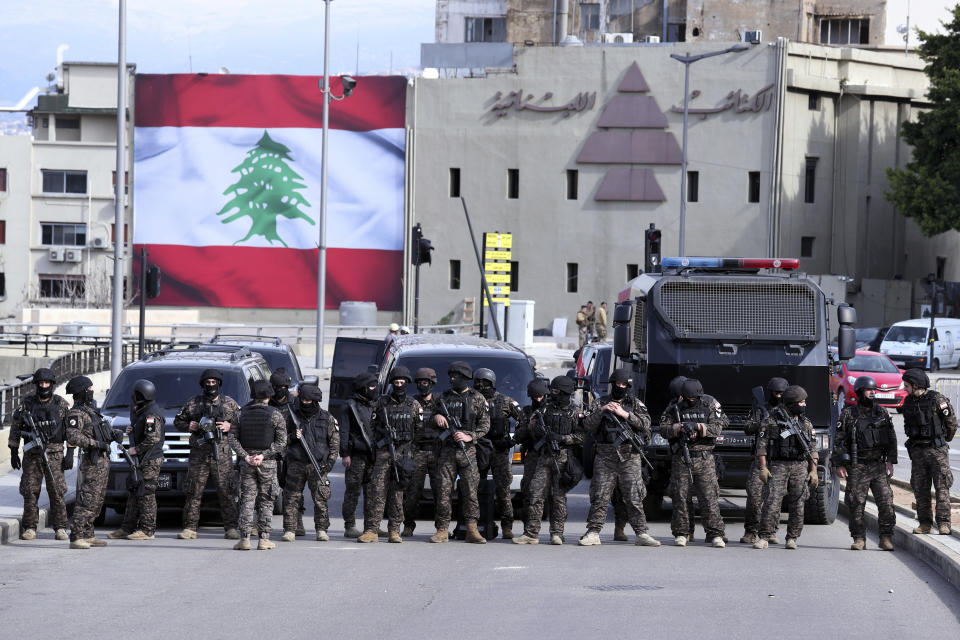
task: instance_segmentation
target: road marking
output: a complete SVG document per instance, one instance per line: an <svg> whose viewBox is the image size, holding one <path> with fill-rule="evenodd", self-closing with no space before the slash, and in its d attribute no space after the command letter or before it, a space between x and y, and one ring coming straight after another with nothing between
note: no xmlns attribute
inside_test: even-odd
<svg viewBox="0 0 960 640"><path fill-rule="evenodd" d="M499 567L494 567L493 571L494 570L523 570L529 568L525 566L501 566Z"/></svg>
<svg viewBox="0 0 960 640"><path fill-rule="evenodd" d="M337 547L321 545L316 545L314 546L308 547L309 549L322 550L335 550L354 551L358 551L362 550L362 547Z"/></svg>

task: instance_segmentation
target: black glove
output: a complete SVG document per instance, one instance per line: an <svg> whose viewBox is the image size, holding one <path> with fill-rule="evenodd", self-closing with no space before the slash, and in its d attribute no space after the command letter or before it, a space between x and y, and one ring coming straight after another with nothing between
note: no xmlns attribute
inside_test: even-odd
<svg viewBox="0 0 960 640"><path fill-rule="evenodd" d="M548 433L548 429L546 427L544 423L537 423L533 428L533 432L536 438L542 438Z"/></svg>
<svg viewBox="0 0 960 640"><path fill-rule="evenodd" d="M109 443L97 440L95 444L95 448L100 451L107 452L109 451Z"/></svg>
<svg viewBox="0 0 960 640"><path fill-rule="evenodd" d="M112 440L118 444L122 443L124 435L124 431L119 429L112 429Z"/></svg>
<svg viewBox="0 0 960 640"><path fill-rule="evenodd" d="M11 455L11 466L14 470L18 470L22 467L20 456L19 458L18 448L10 447Z"/></svg>
<svg viewBox="0 0 960 640"><path fill-rule="evenodd" d="M74 460L74 448L68 448L64 457L62 461L61 468L64 472L73 468Z"/></svg>

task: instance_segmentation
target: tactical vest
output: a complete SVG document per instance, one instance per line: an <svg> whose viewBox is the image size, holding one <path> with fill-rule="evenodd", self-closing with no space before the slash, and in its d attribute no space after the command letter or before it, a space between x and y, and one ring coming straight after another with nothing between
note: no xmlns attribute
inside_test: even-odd
<svg viewBox="0 0 960 640"><path fill-rule="evenodd" d="M552 402L548 402L543 412L544 422L549 430L561 436L569 435L573 433L576 425L576 418L578 411L572 404L565 407L559 407Z"/></svg>
<svg viewBox="0 0 960 640"><path fill-rule="evenodd" d="M437 440L440 433L434 421L434 417L437 411L437 396L435 395L429 400L425 399L420 393L414 397L423 408L423 428L421 434L416 441L423 446L428 446L434 444Z"/></svg>
<svg viewBox="0 0 960 640"><path fill-rule="evenodd" d="M767 433L768 444L767 457L776 460L800 460L805 459L804 449L798 435L791 435L785 438L781 437L781 431L790 428L790 418L794 419L799 429L803 431L805 427L803 422L799 417L791 416L788 419L786 409L779 407L771 414L777 425Z"/></svg>
<svg viewBox="0 0 960 640"><path fill-rule="evenodd" d="M609 412L603 411L601 415L600 427L595 438L595 442L603 444L614 444L620 436L620 428L616 420L620 420L627 429L632 429L626 419L615 418ZM636 407L634 403L634 398L628 396L619 402L623 409L632 414L633 414ZM610 402L616 402L610 395L599 398L596 403L596 407L601 407Z"/></svg>
<svg viewBox="0 0 960 640"><path fill-rule="evenodd" d="M919 398L908 396L904 403L904 428L907 438L918 444L924 444L932 442L939 446L945 443L944 436L944 430L939 410L939 394L929 391Z"/></svg>
<svg viewBox="0 0 960 640"><path fill-rule="evenodd" d="M691 422L701 424L708 424L714 401L711 397L709 402L704 399L710 396L702 396L691 406L685 407L685 402L678 404L681 422L686 423ZM699 450L712 449L715 443L715 439L711 437L698 437L697 439L688 442L688 446L693 450Z"/></svg>
<svg viewBox="0 0 960 640"><path fill-rule="evenodd" d="M856 437L858 456L868 455L872 453L885 453L890 445L888 428L882 411L866 410L856 405L852 410L852 416L856 424Z"/></svg>
<svg viewBox="0 0 960 640"><path fill-rule="evenodd" d="M509 436L509 416L505 410L509 400L506 396L498 392L490 399L486 400L490 419L490 428L486 437L492 440L500 440Z"/></svg>
<svg viewBox="0 0 960 640"><path fill-rule="evenodd" d="M362 431L370 435L370 423L373 407L364 400L360 400L354 397L347 401L348 406L347 413L350 426L349 435L349 446L351 450L362 452L370 452L371 450L361 432ZM358 419L363 422L361 424Z"/></svg>
<svg viewBox="0 0 960 640"><path fill-rule="evenodd" d="M308 446L319 464L323 465L329 456L328 432L329 420L330 415L327 411L320 409L318 413L308 419L301 415L301 431L303 435L303 440L292 439L293 445L287 448L288 457L301 462L309 462L303 447Z"/></svg>
<svg viewBox="0 0 960 640"><path fill-rule="evenodd" d="M270 448L274 440L274 431L272 421L272 416L275 410L259 402L243 407L240 415L239 440L242 447L248 451L262 451Z"/></svg>
<svg viewBox="0 0 960 640"><path fill-rule="evenodd" d="M476 416L473 405L472 398L472 393L468 390L461 394L448 390L441 395L441 397L451 417L460 420L461 429L469 431L474 430L476 423Z"/></svg>
<svg viewBox="0 0 960 640"><path fill-rule="evenodd" d="M24 400L24 408L31 416L34 422L47 438L50 443L59 443L65 441L65 431L58 404L53 396L48 402L42 402L35 396L30 396ZM22 430L26 429L26 425L23 425Z"/></svg>
<svg viewBox="0 0 960 640"><path fill-rule="evenodd" d="M384 399L380 404L377 411L384 411L389 423L393 430L393 434L396 442L408 442L412 440L414 435L414 424L415 418L414 414L413 399L406 397L399 404L391 399Z"/></svg>
<svg viewBox="0 0 960 640"><path fill-rule="evenodd" d="M138 450L138 457L141 462L144 462L162 457L163 453L162 448L165 421L158 406L152 402L137 418L133 426L133 430L132 434L134 445ZM145 419L152 416L154 420L153 428L161 433L161 439L159 443L148 450L142 450L139 444L145 441L147 424Z"/></svg>

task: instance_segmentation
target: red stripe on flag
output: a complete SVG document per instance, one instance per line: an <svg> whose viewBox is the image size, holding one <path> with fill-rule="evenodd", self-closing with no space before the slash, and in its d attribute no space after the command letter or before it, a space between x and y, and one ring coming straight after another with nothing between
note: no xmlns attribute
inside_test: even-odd
<svg viewBox="0 0 960 640"><path fill-rule="evenodd" d="M147 302L152 305L308 309L317 307L317 250L249 247L198 247L175 245L147 245L148 263L158 265L161 270L160 296ZM328 248L327 254L326 309L336 309L342 301L374 301L380 310L400 311L402 304L402 278L403 255L401 251L361 249ZM140 245L135 245L134 273L140 274Z"/></svg>
<svg viewBox="0 0 960 640"><path fill-rule="evenodd" d="M137 74L135 88L135 124L142 127L179 126L284 128L322 128L322 105L321 76L173 74L167 75ZM352 96L342 101L330 101L329 128L359 131L405 127L405 119L407 79L399 76L360 76ZM330 77L331 95L342 96L342 85L339 77Z"/></svg>

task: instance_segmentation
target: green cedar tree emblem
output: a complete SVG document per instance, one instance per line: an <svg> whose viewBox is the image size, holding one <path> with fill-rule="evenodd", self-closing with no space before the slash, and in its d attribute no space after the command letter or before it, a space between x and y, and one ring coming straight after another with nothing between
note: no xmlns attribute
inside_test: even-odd
<svg viewBox="0 0 960 640"><path fill-rule="evenodd" d="M265 237L271 244L275 241L287 246L278 234L276 224L278 215L293 219L301 218L314 225L315 221L299 208L311 206L297 190L306 188L301 176L291 169L287 161L291 160L289 148L271 139L265 130L256 147L247 152L246 159L231 172L240 174L240 178L222 193L233 197L216 215L223 215L237 209L235 213L222 220L225 225L248 215L251 220L251 227L246 236L233 244L239 244L256 235Z"/></svg>

